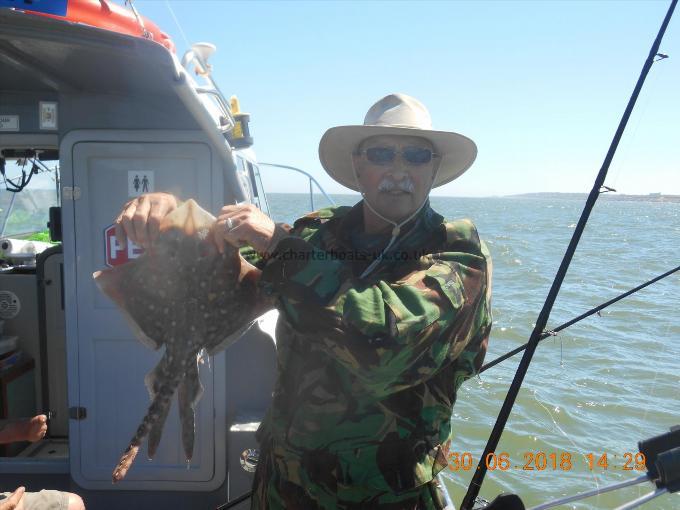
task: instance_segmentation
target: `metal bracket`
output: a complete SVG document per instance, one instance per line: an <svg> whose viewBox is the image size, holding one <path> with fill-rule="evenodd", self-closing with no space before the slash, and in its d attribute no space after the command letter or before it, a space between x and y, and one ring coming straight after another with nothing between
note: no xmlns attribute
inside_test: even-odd
<svg viewBox="0 0 680 510"><path fill-rule="evenodd" d="M81 188L77 187L72 187L64 186L62 189L62 200L71 200L75 201L81 198Z"/></svg>
<svg viewBox="0 0 680 510"><path fill-rule="evenodd" d="M73 420L82 420L86 418L87 416L87 411L85 407L70 407L69 410L69 418Z"/></svg>

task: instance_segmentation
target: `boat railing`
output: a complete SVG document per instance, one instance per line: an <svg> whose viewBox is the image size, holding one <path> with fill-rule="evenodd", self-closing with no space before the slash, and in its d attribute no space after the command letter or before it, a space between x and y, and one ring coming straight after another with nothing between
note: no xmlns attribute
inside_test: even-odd
<svg viewBox="0 0 680 510"><path fill-rule="evenodd" d="M307 172L301 169L292 166L270 163L258 162L258 165L280 168L296 172L301 174L308 178L311 212L315 210L314 201L314 184L321 193L331 205L335 206L336 205L334 201L325 191L315 178Z"/></svg>
<svg viewBox="0 0 680 510"><path fill-rule="evenodd" d="M219 129L223 134L232 130L235 124L231 110L223 95L218 90L211 88L198 86L200 87L195 87L195 91L199 94L207 94L213 96L216 100L221 113Z"/></svg>
<svg viewBox="0 0 680 510"><path fill-rule="evenodd" d="M204 78L208 86L195 86L194 90L199 95L203 94L212 96L221 113L220 123L218 127L223 134L232 130L236 124L231 107L231 103L223 94L211 76L212 67L207 62L210 56L216 51L216 47L209 43L194 43L181 59L181 66L190 73L192 64L196 73ZM270 163L257 163L260 165L281 168L299 173L307 177L309 186L309 193L311 210L315 210L314 201L314 185L332 206L336 205L332 198L328 195L315 178L306 171L292 166Z"/></svg>
<svg viewBox="0 0 680 510"><path fill-rule="evenodd" d="M211 54L216 51L216 47L209 43L195 43L191 47L182 57L181 64L187 71L191 72L191 65L193 64L195 72L205 80L208 86L196 86L195 91L199 94L206 94L211 96L215 99L221 113L219 130L225 133L230 131L235 127L236 123L231 109L230 102L224 95L212 78L211 74L212 66L206 62Z"/></svg>

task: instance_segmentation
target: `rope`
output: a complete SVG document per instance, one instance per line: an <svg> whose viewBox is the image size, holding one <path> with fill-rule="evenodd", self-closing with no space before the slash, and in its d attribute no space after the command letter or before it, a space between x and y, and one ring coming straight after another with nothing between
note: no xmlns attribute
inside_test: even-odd
<svg viewBox="0 0 680 510"><path fill-rule="evenodd" d="M191 46L183 29L177 17L168 0L165 0L165 4L173 19L178 28L183 39L187 47L188 48L192 47Z"/></svg>

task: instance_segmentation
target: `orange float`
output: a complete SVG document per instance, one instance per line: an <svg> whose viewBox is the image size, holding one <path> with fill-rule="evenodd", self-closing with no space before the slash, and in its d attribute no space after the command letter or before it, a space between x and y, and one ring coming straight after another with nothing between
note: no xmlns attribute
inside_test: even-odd
<svg viewBox="0 0 680 510"><path fill-rule="evenodd" d="M162 45L174 54L175 50L174 43L166 33L162 32L156 24L141 15L137 16L132 10L107 0L66 0L66 12L65 16L49 13L51 9L47 8L45 13L40 11L40 2L27 2L19 0L0 2L0 6L9 6L35 15L89 25L107 30L129 35L150 39Z"/></svg>

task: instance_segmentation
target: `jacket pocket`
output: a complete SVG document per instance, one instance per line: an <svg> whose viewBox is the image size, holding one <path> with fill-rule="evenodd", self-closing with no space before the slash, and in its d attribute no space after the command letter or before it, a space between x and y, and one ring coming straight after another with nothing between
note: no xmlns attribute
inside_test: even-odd
<svg viewBox="0 0 680 510"><path fill-rule="evenodd" d="M379 491L390 491L396 493L406 492L429 482L447 465L447 456L448 446L439 444L433 447L426 439L415 440L410 438L385 441L376 445L339 454L340 465L345 484L354 484L364 486Z"/></svg>

